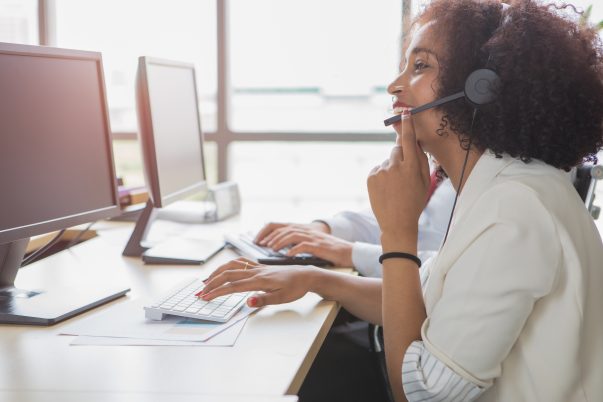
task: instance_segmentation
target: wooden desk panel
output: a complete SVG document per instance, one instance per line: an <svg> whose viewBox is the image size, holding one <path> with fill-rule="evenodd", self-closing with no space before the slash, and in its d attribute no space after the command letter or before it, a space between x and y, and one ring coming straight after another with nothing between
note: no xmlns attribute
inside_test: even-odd
<svg viewBox="0 0 603 402"><path fill-rule="evenodd" d="M267 396L263 395L257 396L243 395L235 396L211 395L200 393L191 394L179 393L159 394L141 393L87 392L54 392L32 391L28 392L8 391L0 391L0 402L15 402L206 402L297 402L298 398L295 396Z"/></svg>
<svg viewBox="0 0 603 402"><path fill-rule="evenodd" d="M51 327L36 327L0 325L0 389L6 396L19 391L40 392L138 393L143 394L197 393L227 395L270 395L275 396L297 392L338 311L336 303L323 300L315 294L309 294L298 301L284 305L267 307L250 318L234 347L75 346L68 345L74 337L57 335L65 324L124 302L126 297ZM222 263L237 256L231 250L225 250L203 266L146 266L137 258L122 257L121 252L131 226L117 226L102 235L23 269L19 274L17 285L26 288L44 287L45 283L56 281L78 285L73 272L78 272L89 280L124 283L133 289L126 298L153 298L171 288L186 277L205 276Z"/></svg>

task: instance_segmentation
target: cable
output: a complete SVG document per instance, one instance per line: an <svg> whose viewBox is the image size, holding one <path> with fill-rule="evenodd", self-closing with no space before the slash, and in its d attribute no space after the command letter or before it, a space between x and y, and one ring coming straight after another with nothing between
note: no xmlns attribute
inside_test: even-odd
<svg viewBox="0 0 603 402"><path fill-rule="evenodd" d="M98 221L93 221L87 226L78 233L65 247L65 249L68 249L77 244L78 242L85 233L91 229L91 227Z"/></svg>
<svg viewBox="0 0 603 402"><path fill-rule="evenodd" d="M466 153L464 162L462 167L458 190L456 193L452 209L450 215L444 239L440 248L441 249L444 245L447 239L447 238L453 217L456 205L462 188L465 171L468 160L469 154L471 148L472 142L471 136L476 115L478 109L474 109L471 123L469 132L470 138Z"/></svg>
<svg viewBox="0 0 603 402"><path fill-rule="evenodd" d="M31 263L36 259L42 254L47 251L59 241L62 236L65 232L65 229L63 229L51 240L45 245L34 252L27 257L22 260L21 267L23 267Z"/></svg>

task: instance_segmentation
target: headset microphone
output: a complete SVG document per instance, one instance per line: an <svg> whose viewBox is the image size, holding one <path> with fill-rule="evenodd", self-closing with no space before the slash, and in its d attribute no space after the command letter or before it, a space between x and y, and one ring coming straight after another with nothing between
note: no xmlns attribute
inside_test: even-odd
<svg viewBox="0 0 603 402"><path fill-rule="evenodd" d="M436 107L461 98L465 98L476 107L490 103L496 100L497 95L500 84L500 79L497 73L493 70L484 68L473 71L466 79L464 91L459 92L409 110L411 115ZM384 120L384 125L389 126L401 120L401 115L396 115Z"/></svg>

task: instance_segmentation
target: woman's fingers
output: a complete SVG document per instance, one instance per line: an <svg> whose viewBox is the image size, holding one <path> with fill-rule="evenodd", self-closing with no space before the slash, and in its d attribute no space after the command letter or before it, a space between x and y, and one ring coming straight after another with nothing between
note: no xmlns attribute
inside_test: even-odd
<svg viewBox="0 0 603 402"><path fill-rule="evenodd" d="M268 305L280 304L284 303L289 302L291 298L287 296L285 292L279 289L274 291L269 292L260 294L256 294L248 299L248 305L251 307L262 307Z"/></svg>
<svg viewBox="0 0 603 402"><path fill-rule="evenodd" d="M386 161L388 162L388 166L386 167L394 166L404 161L404 156L405 154L402 146L395 145L392 149L390 153L390 158Z"/></svg>
<svg viewBox="0 0 603 402"><path fill-rule="evenodd" d="M402 115L402 129L399 138L398 145L402 147L403 155L393 155L399 160L404 160L411 164L416 164L417 160L417 143L415 131L412 117L409 113L408 115Z"/></svg>
<svg viewBox="0 0 603 402"><path fill-rule="evenodd" d="M223 265L218 268L207 277L203 282L207 283L222 273L229 270L243 270L253 268L260 266L261 265L256 262L245 257L241 257L230 261Z"/></svg>
<svg viewBox="0 0 603 402"><path fill-rule="evenodd" d="M206 293L203 293L200 297L206 301L210 301L218 297L234 293L254 291L258 289L257 279L253 278L242 279L234 282L228 282L211 290Z"/></svg>
<svg viewBox="0 0 603 402"><path fill-rule="evenodd" d="M253 277L257 274L253 271L241 270L237 270L235 271L228 271L224 272L208 282L202 291L197 295L205 300L210 300L216 297L226 294L249 290L258 290L258 279ZM249 286L253 284L252 288L241 290L241 286Z"/></svg>

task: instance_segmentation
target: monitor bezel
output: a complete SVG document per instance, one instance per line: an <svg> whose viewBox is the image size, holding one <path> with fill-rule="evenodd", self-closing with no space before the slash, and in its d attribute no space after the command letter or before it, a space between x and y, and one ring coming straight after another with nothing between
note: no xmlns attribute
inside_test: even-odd
<svg viewBox="0 0 603 402"><path fill-rule="evenodd" d="M136 99L139 128L139 134L142 148L145 176L150 198L155 208L162 208L174 202L207 189L207 181L204 152L204 137L199 107L196 73L194 64L190 63L145 56L139 57L136 85ZM202 180L170 194L162 194L160 185L155 142L155 134L153 126L149 89L148 68L154 65L187 69L192 72L194 85L195 101L195 108L197 112L197 122L199 129L199 137L202 172Z"/></svg>
<svg viewBox="0 0 603 402"><path fill-rule="evenodd" d="M7 229L0 229L0 244L13 242L18 240L59 230L85 223L117 216L121 214L112 146L112 135L109 117L103 66L101 53L97 52L28 45L5 43L0 43L0 54L19 55L33 57L39 57L93 61L97 64L99 90L100 90L105 137L105 143L111 177L111 185L113 204L105 207L84 211L80 213Z"/></svg>

